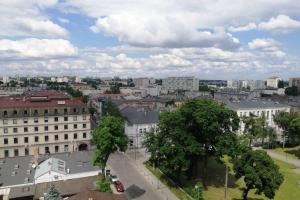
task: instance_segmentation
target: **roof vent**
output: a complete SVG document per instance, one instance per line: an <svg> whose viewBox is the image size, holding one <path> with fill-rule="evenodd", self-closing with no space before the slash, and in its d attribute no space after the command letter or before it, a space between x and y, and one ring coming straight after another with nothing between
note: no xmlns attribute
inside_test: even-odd
<svg viewBox="0 0 300 200"><path fill-rule="evenodd" d="M19 165L17 163L14 167L14 169L18 169L19 167Z"/></svg>
<svg viewBox="0 0 300 200"><path fill-rule="evenodd" d="M16 171L12 171L12 176L14 176L18 173Z"/></svg>

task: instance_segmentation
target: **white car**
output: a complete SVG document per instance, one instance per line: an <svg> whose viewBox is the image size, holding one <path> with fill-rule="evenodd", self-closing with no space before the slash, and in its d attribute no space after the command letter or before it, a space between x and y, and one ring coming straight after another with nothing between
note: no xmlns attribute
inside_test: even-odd
<svg viewBox="0 0 300 200"><path fill-rule="evenodd" d="M117 176L115 175L110 175L110 181L113 183L119 180Z"/></svg>

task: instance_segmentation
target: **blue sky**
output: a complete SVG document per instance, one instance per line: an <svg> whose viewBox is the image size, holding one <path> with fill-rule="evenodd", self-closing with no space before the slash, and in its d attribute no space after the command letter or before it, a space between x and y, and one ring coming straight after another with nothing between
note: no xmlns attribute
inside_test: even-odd
<svg viewBox="0 0 300 200"><path fill-rule="evenodd" d="M264 79L270 76L276 75L286 79L293 76L300 76L300 7L299 0L255 0L248 2L241 0L224 0L216 1L204 0L168 1L154 0L150 1L124 0L43 0L14 1L3 0L0 4L0 75L47 75L51 76L70 75L107 77L105 76L140 77L150 76L162 78L169 76L196 76L203 79Z"/></svg>

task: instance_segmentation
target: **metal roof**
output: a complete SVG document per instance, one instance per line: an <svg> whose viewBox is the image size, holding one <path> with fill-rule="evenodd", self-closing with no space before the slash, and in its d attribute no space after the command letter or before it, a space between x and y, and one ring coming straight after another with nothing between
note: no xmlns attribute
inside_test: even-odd
<svg viewBox="0 0 300 200"><path fill-rule="evenodd" d="M159 113L158 111L150 110L146 108L139 108L129 107L125 107L125 108L121 110L121 115L131 124L149 124L158 123L159 119Z"/></svg>
<svg viewBox="0 0 300 200"><path fill-rule="evenodd" d="M254 100L252 101L244 101L230 102L226 102L226 106L231 109L235 110L246 109L263 109L280 108L289 108L289 106L287 105L272 101L262 101L258 100L254 101Z"/></svg>

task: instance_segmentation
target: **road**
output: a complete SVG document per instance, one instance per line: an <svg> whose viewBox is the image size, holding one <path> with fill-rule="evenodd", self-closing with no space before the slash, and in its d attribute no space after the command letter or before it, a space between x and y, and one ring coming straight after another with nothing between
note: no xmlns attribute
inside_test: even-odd
<svg viewBox="0 0 300 200"><path fill-rule="evenodd" d="M124 154L120 153L116 153L112 155L111 154L108 164L112 169L113 172L117 175L124 185L126 189L125 193L128 199L141 200L164 200L164 199L157 189L147 182L147 181L143 175L142 176L132 164L136 164L126 156Z"/></svg>
<svg viewBox="0 0 300 200"><path fill-rule="evenodd" d="M300 173L300 160L298 159L288 158L290 157L284 156L275 152L271 150L266 150L268 154L269 155L274 158L290 164L295 165L296 169L294 170L299 173Z"/></svg>

